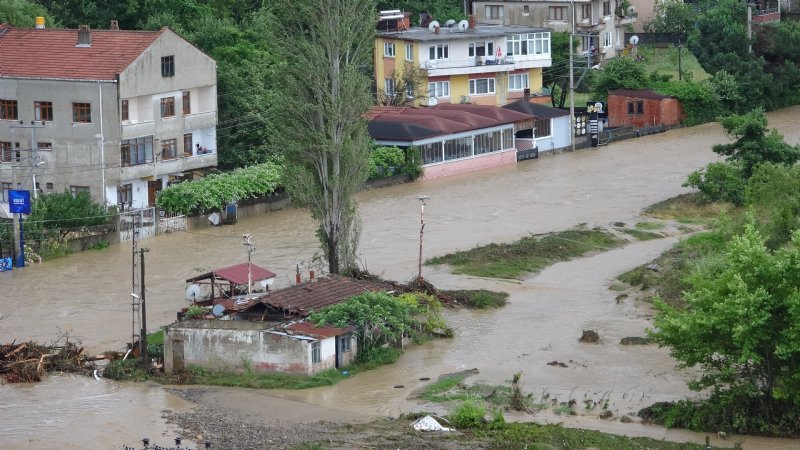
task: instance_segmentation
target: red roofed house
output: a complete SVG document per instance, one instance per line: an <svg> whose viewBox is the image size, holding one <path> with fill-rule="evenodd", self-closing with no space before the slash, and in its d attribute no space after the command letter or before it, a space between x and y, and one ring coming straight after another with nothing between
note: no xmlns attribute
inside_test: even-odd
<svg viewBox="0 0 800 450"><path fill-rule="evenodd" d="M304 320L310 313L341 302L360 294L387 290L389 285L333 275L274 291L253 295L239 307L214 300L213 305L224 305L217 310L221 316L217 319L181 321L164 328L164 367L167 372L179 371L188 364L216 370L243 371L245 363L253 370L263 372L283 372L308 376L333 368L343 368L354 361L357 353L357 341L349 328L318 327ZM241 276L241 265L212 272L217 279L230 281ZM186 281L198 282L206 278L207 274ZM243 281L247 284L246 273Z"/></svg>
<svg viewBox="0 0 800 450"><path fill-rule="evenodd" d="M679 100L673 97L661 95L649 89L637 90L618 89L608 93L608 113L609 127L631 126L637 128L668 126L678 125L683 118L682 107Z"/></svg>
<svg viewBox="0 0 800 450"><path fill-rule="evenodd" d="M416 147L424 170L423 179L429 179L517 162L517 152L514 135L519 129L532 129L534 121L531 115L490 105L452 104L439 104L435 106L422 108L402 107L373 109L368 116L368 128L370 136L380 145L403 147Z"/></svg>
<svg viewBox="0 0 800 450"><path fill-rule="evenodd" d="M0 169L2 188L2 201L8 201L8 190L12 189L12 164L26 167L18 172L23 189L32 189L33 179L41 192L89 192L96 201L136 208L154 204L156 193L171 182L189 178L217 164L216 131L217 111L216 62L167 27L154 32L120 30L113 21L111 30L69 29L22 29L0 24Z"/></svg>

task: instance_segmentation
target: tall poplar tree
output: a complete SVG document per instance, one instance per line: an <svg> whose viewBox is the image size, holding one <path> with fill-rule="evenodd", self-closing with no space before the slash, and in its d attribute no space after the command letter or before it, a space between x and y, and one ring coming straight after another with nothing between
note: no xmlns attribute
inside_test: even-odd
<svg viewBox="0 0 800 450"><path fill-rule="evenodd" d="M271 41L282 60L276 71L280 80L276 85L275 102L272 108L275 144L284 152L288 165L285 183L289 193L295 203L310 210L313 217L319 221L318 235L331 273L342 273L356 268L356 251L360 221L353 196L362 186L368 175L369 138L364 114L372 103L370 74L372 65L376 10L371 0L276 0L272 5Z"/></svg>

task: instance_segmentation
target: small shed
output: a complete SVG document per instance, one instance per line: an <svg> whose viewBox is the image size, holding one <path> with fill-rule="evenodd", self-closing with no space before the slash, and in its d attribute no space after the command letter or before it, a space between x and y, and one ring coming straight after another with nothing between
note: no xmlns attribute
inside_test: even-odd
<svg viewBox="0 0 800 450"><path fill-rule="evenodd" d="M571 129L568 111L563 110L546 105L525 100L519 100L503 106L503 108L529 115L533 117L534 123L533 129L518 130L515 134L518 152L531 148L537 148L537 153L548 152L563 149L571 145L570 137Z"/></svg>
<svg viewBox="0 0 800 450"><path fill-rule="evenodd" d="M678 125L683 118L682 106L679 100L673 97L662 95L648 89L637 90L619 89L608 93L608 105L609 127L613 128L625 126L631 126L636 128L659 127L666 127Z"/></svg>

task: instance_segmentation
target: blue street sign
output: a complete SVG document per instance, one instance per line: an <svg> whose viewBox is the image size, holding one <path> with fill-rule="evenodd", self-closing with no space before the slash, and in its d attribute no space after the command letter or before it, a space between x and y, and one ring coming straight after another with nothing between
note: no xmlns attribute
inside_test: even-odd
<svg viewBox="0 0 800 450"><path fill-rule="evenodd" d="M30 191L26 190L9 190L9 196L10 212L12 213L31 214Z"/></svg>

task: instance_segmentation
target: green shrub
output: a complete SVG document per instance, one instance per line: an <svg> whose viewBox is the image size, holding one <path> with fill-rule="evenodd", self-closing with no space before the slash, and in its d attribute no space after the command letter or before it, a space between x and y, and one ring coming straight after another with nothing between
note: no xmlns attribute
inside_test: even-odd
<svg viewBox="0 0 800 450"><path fill-rule="evenodd" d="M386 177L394 175L403 165L405 161L404 151L397 147L389 146L382 146L373 149L369 155L369 178L372 179Z"/></svg>
<svg viewBox="0 0 800 450"><path fill-rule="evenodd" d="M484 418L486 414L486 408L481 404L473 400L467 400L456 408L448 417L451 423L457 428L478 428L484 424Z"/></svg>
<svg viewBox="0 0 800 450"><path fill-rule="evenodd" d="M683 185L685 187L690 187L698 189L706 201L711 202L728 202L741 206L744 202L746 181L740 164L723 162L715 162L710 164L705 168L691 173Z"/></svg>

